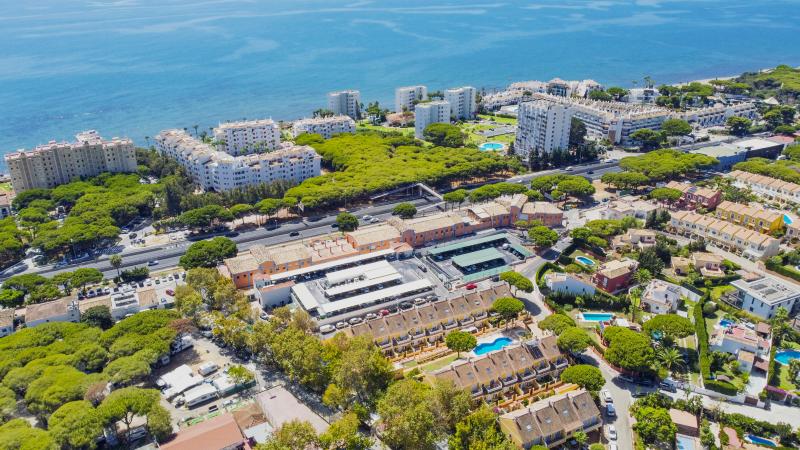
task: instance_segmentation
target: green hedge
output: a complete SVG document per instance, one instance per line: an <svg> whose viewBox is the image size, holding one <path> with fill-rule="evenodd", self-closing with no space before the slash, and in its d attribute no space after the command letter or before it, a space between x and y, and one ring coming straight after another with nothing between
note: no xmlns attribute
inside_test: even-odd
<svg viewBox="0 0 800 450"><path fill-rule="evenodd" d="M737 390L735 386L730 383L725 381L711 380L704 380L704 388L727 395L734 396L737 394Z"/></svg>
<svg viewBox="0 0 800 450"><path fill-rule="evenodd" d="M698 342L698 349L701 374L704 380L710 380L710 362L708 352L708 335L705 320L703 314L703 306L708 297L708 293L694 306L693 314Z"/></svg>
<svg viewBox="0 0 800 450"><path fill-rule="evenodd" d="M563 272L563 269L559 266L553 263L548 261L540 267L536 274L535 278L537 286L542 287L543 277L547 271L551 270L557 272Z"/></svg>
<svg viewBox="0 0 800 450"><path fill-rule="evenodd" d="M770 355L768 367L768 384L772 386L778 387L780 384L780 378L777 365L775 358L777 350L777 345L773 344L770 350Z"/></svg>
<svg viewBox="0 0 800 450"><path fill-rule="evenodd" d="M795 280L800 281L800 272L793 269L787 267L782 264L778 264L771 259L768 259L765 264L766 268L781 275L786 276Z"/></svg>

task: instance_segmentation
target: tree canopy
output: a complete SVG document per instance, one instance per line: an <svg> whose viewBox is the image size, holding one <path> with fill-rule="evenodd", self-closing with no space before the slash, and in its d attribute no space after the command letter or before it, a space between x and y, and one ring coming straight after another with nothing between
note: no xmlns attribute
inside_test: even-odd
<svg viewBox="0 0 800 450"><path fill-rule="evenodd" d="M215 267L221 263L223 259L232 257L237 254L236 244L231 239L224 237L215 237L211 239L199 241L194 243L188 247L185 254L180 258L179 263L184 269L189 269L199 267L204 267L208 268Z"/></svg>
<svg viewBox="0 0 800 450"><path fill-rule="evenodd" d="M534 287L530 279L529 279L520 273L512 270L510 270L500 274L500 280L508 283L512 287L520 291L531 293Z"/></svg>
<svg viewBox="0 0 800 450"><path fill-rule="evenodd" d="M336 223L341 231L346 232L354 231L358 228L359 224L358 218L354 215L350 213L346 212L342 212L337 215L336 219Z"/></svg>
<svg viewBox="0 0 800 450"><path fill-rule="evenodd" d="M598 392L605 385L605 380L600 370L596 367L589 365L582 364L580 365L574 365L569 367L562 372L560 378L563 382L576 384L589 391Z"/></svg>
<svg viewBox="0 0 800 450"><path fill-rule="evenodd" d="M417 212L417 208L411 203L407 202L403 202L395 206L392 211L392 214L400 217L404 219L409 219L413 217Z"/></svg>
<svg viewBox="0 0 800 450"><path fill-rule="evenodd" d="M466 352L472 350L477 344L477 339L473 334L466 331L455 330L447 334L445 338L445 343L450 350L457 352L459 358L461 352Z"/></svg>
<svg viewBox="0 0 800 450"><path fill-rule="evenodd" d="M427 126L423 131L423 138L437 146L448 147L452 148L463 147L465 142L465 137L460 128L454 125L446 123L434 123Z"/></svg>
<svg viewBox="0 0 800 450"><path fill-rule="evenodd" d="M680 178L689 173L718 164L718 160L712 157L695 153L686 153L671 149L663 149L650 152L644 155L622 158L619 166L625 170L644 174L654 180L664 180Z"/></svg>
<svg viewBox="0 0 800 450"><path fill-rule="evenodd" d="M556 243L559 236L557 232L545 226L535 226L528 229L528 236L533 241L535 246L541 248L550 247Z"/></svg>
<svg viewBox="0 0 800 450"><path fill-rule="evenodd" d="M654 360L654 351L651 345L650 338L645 335L626 328L612 326L606 328L604 332L604 338L610 343L604 355L608 362L618 367L636 372L640 372L648 369Z"/></svg>
<svg viewBox="0 0 800 450"><path fill-rule="evenodd" d="M524 304L518 299L511 297L502 297L494 300L491 308L506 320L510 320L516 318L518 314L524 310Z"/></svg>
<svg viewBox="0 0 800 450"><path fill-rule="evenodd" d="M568 328L559 333L557 344L562 351L574 353L579 353L584 351L591 345L592 341L586 331L578 327L573 326Z"/></svg>
<svg viewBox="0 0 800 450"><path fill-rule="evenodd" d="M694 326L688 318L682 317L676 314L660 314L652 317L644 323L643 328L646 333L651 336L659 335L671 337L673 339L680 339L688 336L694 334L695 330Z"/></svg>
<svg viewBox="0 0 800 450"><path fill-rule="evenodd" d="M555 335L560 335L566 330L576 325L573 319L564 314L557 313L549 316L539 322L538 325L540 329L552 331Z"/></svg>

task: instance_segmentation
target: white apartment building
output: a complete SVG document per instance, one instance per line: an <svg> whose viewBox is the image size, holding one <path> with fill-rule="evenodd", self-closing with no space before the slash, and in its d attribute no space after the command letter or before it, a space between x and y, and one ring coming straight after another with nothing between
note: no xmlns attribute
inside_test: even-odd
<svg viewBox="0 0 800 450"><path fill-rule="evenodd" d="M232 122L221 124L214 130L214 139L218 142L216 149L235 156L276 150L280 145L280 130L278 125L271 119L256 120Z"/></svg>
<svg viewBox="0 0 800 450"><path fill-rule="evenodd" d="M712 217L702 215L689 211L676 211L671 213L669 228L676 233L693 238L702 238L708 243L740 254L745 257L755 260L768 258L779 253L779 240L768 235L731 223L722 221Z"/></svg>
<svg viewBox="0 0 800 450"><path fill-rule="evenodd" d="M449 102L445 101L433 101L416 105L415 114L415 137L419 139L423 138L423 132L428 125L435 123L450 123L451 111L451 106Z"/></svg>
<svg viewBox="0 0 800 450"><path fill-rule="evenodd" d="M525 81L511 83L507 88L507 91L520 91L534 93L547 93L547 83L545 82L533 80Z"/></svg>
<svg viewBox="0 0 800 450"><path fill-rule="evenodd" d="M482 96L480 103L486 111L492 111L497 110L505 106L520 104L523 100L526 91L522 90L505 90L502 91Z"/></svg>
<svg viewBox="0 0 800 450"><path fill-rule="evenodd" d="M400 87L395 90L395 112L414 111L416 102L427 100L427 87L422 85L412 86Z"/></svg>
<svg viewBox="0 0 800 450"><path fill-rule="evenodd" d="M784 203L800 204L800 185L770 177L737 170L726 175L733 180L733 183L736 187L749 189L756 195L760 197Z"/></svg>
<svg viewBox="0 0 800 450"><path fill-rule="evenodd" d="M740 308L745 311L767 320L772 319L779 308L783 306L790 314L800 303L800 287L772 276L761 274L751 277L746 277L729 283L736 288L736 298Z"/></svg>
<svg viewBox="0 0 800 450"><path fill-rule="evenodd" d="M754 103L746 102L730 105L717 104L713 106L690 110L679 114L680 118L690 123L704 128L718 126L725 126L727 119L734 116L747 118L753 120L757 118L758 112Z"/></svg>
<svg viewBox="0 0 800 450"><path fill-rule="evenodd" d="M22 150L4 155L11 178L12 187L17 194L33 188L52 188L79 178L96 176L105 172L119 173L126 172L136 172L137 168L135 149L132 140L125 138L115 138L104 141L97 131L91 130L77 134L75 142L68 143L51 141L47 144L38 146L30 151Z"/></svg>
<svg viewBox="0 0 800 450"><path fill-rule="evenodd" d="M654 279L646 287L641 297L641 307L646 311L656 314L666 314L676 312L678 308L682 293L682 287L662 280Z"/></svg>
<svg viewBox="0 0 800 450"><path fill-rule="evenodd" d="M514 145L515 153L526 160L532 155L538 155L549 154L558 149L563 150L568 149L571 119L573 114L572 108L568 104L556 103L542 100L520 103L518 110L518 125Z"/></svg>
<svg viewBox="0 0 800 450"><path fill-rule="evenodd" d="M474 87L467 86L458 88L448 89L444 92L444 100L450 104L450 112L452 120L469 120L474 118L477 110L477 92Z"/></svg>
<svg viewBox="0 0 800 450"><path fill-rule="evenodd" d="M595 286L588 282L583 280L575 275L551 271L551 272L546 273L544 278L547 287L554 292L561 292L578 296L590 296L595 294L596 290Z"/></svg>
<svg viewBox="0 0 800 450"><path fill-rule="evenodd" d="M573 97L563 97L555 95L534 93L532 97L533 102L539 100L567 106L571 108L573 116L586 123L588 137L596 139L608 139L613 143L626 145L631 143L630 135L636 131L645 128L660 130L662 123L671 117L672 112L664 108L648 105L635 105L630 103L597 101Z"/></svg>
<svg viewBox="0 0 800 450"><path fill-rule="evenodd" d="M654 88L631 88L629 92L625 99L628 103L643 104L653 104L658 96L660 96L660 92Z"/></svg>
<svg viewBox="0 0 800 450"><path fill-rule="evenodd" d="M355 120L360 119L360 106L361 102L360 97L360 91L356 90L343 90L345 91L340 91L328 93L328 109L336 115L345 115L350 117Z"/></svg>
<svg viewBox="0 0 800 450"><path fill-rule="evenodd" d="M356 132L356 126L355 122L351 117L344 115L337 115L335 116L310 118L298 120L293 123L292 134L295 138L301 134L305 133L321 135L323 138L328 139L338 134L345 133L350 133L352 134Z"/></svg>
<svg viewBox="0 0 800 450"><path fill-rule="evenodd" d="M202 143L183 130L164 130L155 137L155 147L161 154L171 157L184 167L192 178L204 189L220 192L249 186L282 181L291 181L299 183L306 179L320 174L321 157L309 146L285 145L274 152L236 156L216 150L212 146Z"/></svg>

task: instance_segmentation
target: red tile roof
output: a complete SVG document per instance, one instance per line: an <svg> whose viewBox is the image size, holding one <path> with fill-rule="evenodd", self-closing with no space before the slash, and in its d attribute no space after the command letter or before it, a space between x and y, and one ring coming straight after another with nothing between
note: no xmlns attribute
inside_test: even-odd
<svg viewBox="0 0 800 450"><path fill-rule="evenodd" d="M225 414L180 431L175 438L171 441L162 445L160 449L167 450L194 450L198 449L211 450L219 450L233 448L243 445L246 441L232 414Z"/></svg>

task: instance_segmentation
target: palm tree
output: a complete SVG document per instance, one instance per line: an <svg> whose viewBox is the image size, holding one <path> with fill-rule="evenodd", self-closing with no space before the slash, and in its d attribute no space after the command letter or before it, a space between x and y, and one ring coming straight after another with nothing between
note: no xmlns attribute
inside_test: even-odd
<svg viewBox="0 0 800 450"><path fill-rule="evenodd" d="M652 280L652 276L649 270L645 269L639 269L633 276L634 280L640 285L645 285Z"/></svg>
<svg viewBox="0 0 800 450"><path fill-rule="evenodd" d="M639 308L641 299L641 290L638 288L634 288L629 291L628 295L628 299L630 303L631 322L636 322L636 313Z"/></svg>
<svg viewBox="0 0 800 450"><path fill-rule="evenodd" d="M194 125L193 126L193 127L195 131L195 135L197 138L198 134L198 130L199 126L196 124Z"/></svg>
<svg viewBox="0 0 800 450"><path fill-rule="evenodd" d="M120 276L120 272L119 269L121 266L122 262L122 258L120 255L116 254L110 256L109 261L112 267L114 267L117 271L117 276Z"/></svg>
<svg viewBox="0 0 800 450"><path fill-rule="evenodd" d="M683 357L680 352L677 348L666 348L662 347L657 352L656 356L660 364L671 373L674 368L684 365Z"/></svg>

